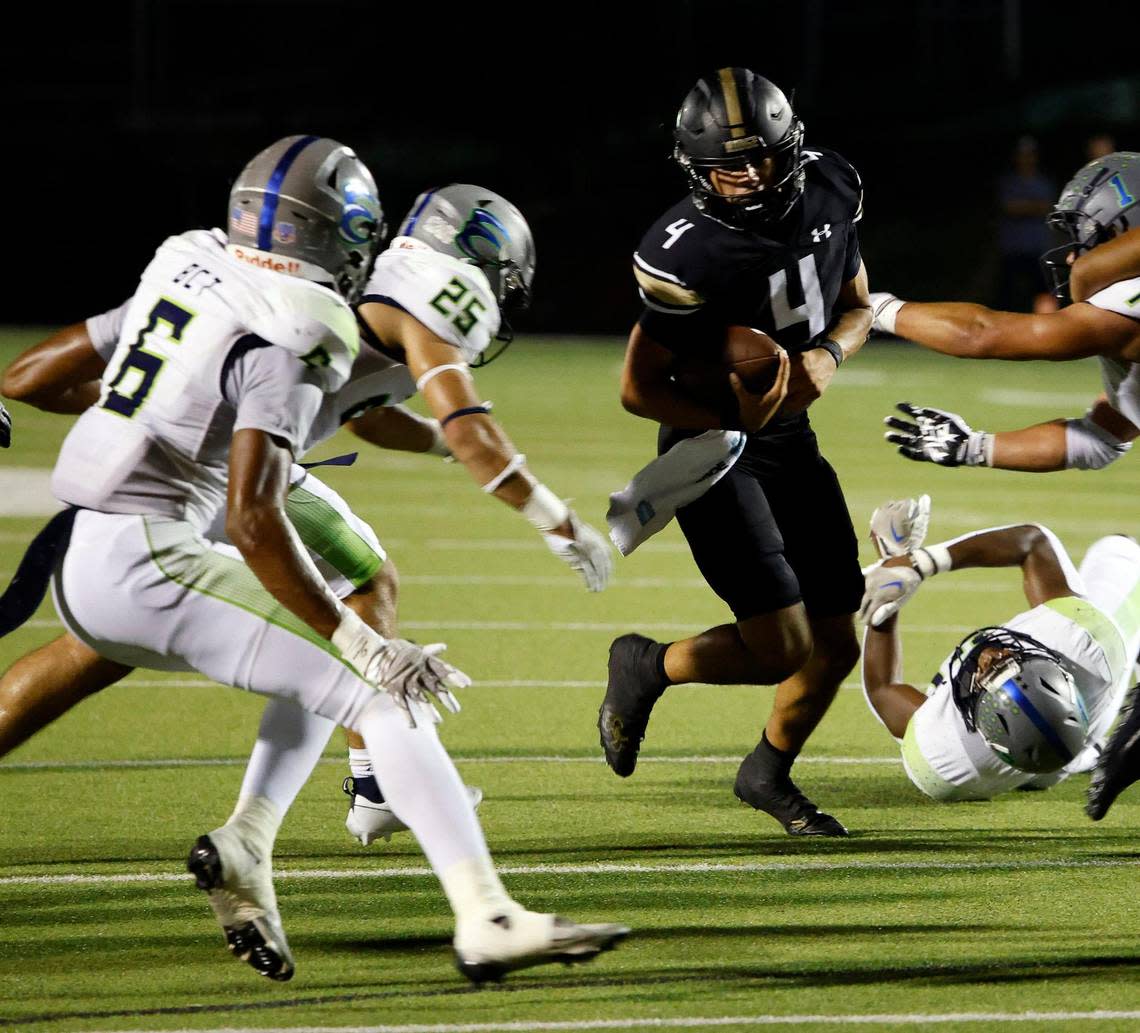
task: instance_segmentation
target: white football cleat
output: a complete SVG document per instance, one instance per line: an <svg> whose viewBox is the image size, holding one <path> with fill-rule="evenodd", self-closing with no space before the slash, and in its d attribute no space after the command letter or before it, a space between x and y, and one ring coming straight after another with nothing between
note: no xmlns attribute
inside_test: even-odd
<svg viewBox="0 0 1140 1033"><path fill-rule="evenodd" d="M930 518L931 498L925 494L916 499L891 500L881 505L872 514L870 525L871 537L881 557L886 558L904 555L922 546L927 533Z"/></svg>
<svg viewBox="0 0 1140 1033"><path fill-rule="evenodd" d="M476 984L499 980L510 971L538 965L560 962L567 964L589 961L603 951L611 949L630 933L629 927L618 924L577 924L558 915L530 912L520 908L493 914L483 919L459 922L453 944L457 968L463 975Z"/></svg>
<svg viewBox="0 0 1140 1033"><path fill-rule="evenodd" d="M195 877L197 887L207 893L209 903L224 933L228 949L239 959L248 963L260 974L278 981L291 980L295 970L294 961L281 922L272 880L271 858L249 848L236 832L223 827L198 838L188 857L187 868Z"/></svg>
<svg viewBox="0 0 1140 1033"><path fill-rule="evenodd" d="M342 789L351 799L350 808L344 824L351 836L366 847L379 838L389 841L393 833L408 831L408 826L395 815L386 801L374 802L361 793L355 791L353 777L345 777ZM473 809L477 809L483 798L483 792L479 787L465 786Z"/></svg>

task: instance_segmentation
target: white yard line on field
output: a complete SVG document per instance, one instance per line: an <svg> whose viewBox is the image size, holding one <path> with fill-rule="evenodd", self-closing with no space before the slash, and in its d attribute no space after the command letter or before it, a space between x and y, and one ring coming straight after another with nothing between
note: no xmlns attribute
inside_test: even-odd
<svg viewBox="0 0 1140 1033"><path fill-rule="evenodd" d="M829 1014L615 1018L554 1021L520 1021L464 1023L394 1024L362 1026L291 1026L275 1023L273 1029L286 1033L532 1033L559 1033L563 1031L718 1028L729 1027L762 1027L828 1025L916 1025L957 1023L980 1024L1087 1022L1119 1021L1140 1019L1140 1011L1053 1011L867 1014ZM265 1027L247 1028L228 1027L213 1029L197 1027L183 1030L128 1031L132 1033L265 1033Z"/></svg>
<svg viewBox="0 0 1140 1033"><path fill-rule="evenodd" d="M407 630L451 631L544 632L565 632L569 633L588 632L623 633L635 628L668 632L696 633L706 626L698 621L681 622L661 621L586 622L566 621L463 621L441 620L434 621L410 620L400 622L400 628ZM931 634L960 634L972 630L973 626L964 624L938 624L905 626L908 633ZM23 627L42 629L62 627L58 620L42 618L28 621Z"/></svg>
<svg viewBox="0 0 1140 1033"><path fill-rule="evenodd" d="M791 873L797 875L854 871L1020 871L1139 868L1140 859L1056 860L1052 859L1018 860L1012 859L999 861L853 861L818 862L801 859L785 862L752 862L734 863L708 862L644 864L607 862L498 866L498 873L508 875L646 875ZM136 885L186 882L185 872L136 872L115 874L21 875L0 877L0 886L83 885ZM436 878L433 869L425 866L343 869L283 869L274 871L274 880L343 880L409 878Z"/></svg>
<svg viewBox="0 0 1140 1033"><path fill-rule="evenodd" d="M32 771L103 770L146 768L219 767L244 766L248 760L245 756L209 758L139 758L8 762L0 763L0 771ZM458 764L604 764L604 757L548 754L534 755L484 756L476 755L452 757L453 761ZM690 755L686 756L640 756L640 764L740 764L740 755ZM842 765L895 765L900 763L897 758L886 756L817 756L798 756L797 763ZM344 765L344 760L339 757L325 757L318 763Z"/></svg>

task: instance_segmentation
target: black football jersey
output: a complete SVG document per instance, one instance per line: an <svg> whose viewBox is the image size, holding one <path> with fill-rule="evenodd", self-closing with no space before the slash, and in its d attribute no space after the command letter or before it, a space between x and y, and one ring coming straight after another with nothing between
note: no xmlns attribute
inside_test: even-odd
<svg viewBox="0 0 1140 1033"><path fill-rule="evenodd" d="M756 229L732 227L701 212L689 196L666 212L646 233L634 255L634 272L646 309L641 322L647 334L680 356L693 357L720 346L725 326L742 325L762 330L793 354L803 351L829 326L841 287L858 273L861 261L856 225L862 214L862 184L854 168L834 151L805 149L805 187L799 202L782 222Z"/></svg>

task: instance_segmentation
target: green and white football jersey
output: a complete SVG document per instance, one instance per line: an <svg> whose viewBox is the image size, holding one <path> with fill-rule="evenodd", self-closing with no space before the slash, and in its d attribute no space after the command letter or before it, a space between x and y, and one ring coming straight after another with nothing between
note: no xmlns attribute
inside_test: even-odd
<svg viewBox="0 0 1140 1033"><path fill-rule="evenodd" d="M224 502L229 449L234 431L247 424L284 438L297 453L303 450L324 395L344 386L359 350L359 334L351 307L332 290L278 270L255 267L227 246L220 232L193 231L166 240L157 251L123 313L121 331L105 371L99 401L80 417L65 441L53 475L53 490L61 501L103 512L153 514L188 520L201 529ZM245 423L225 389L243 355L260 374L248 377L242 391L275 395L273 403L261 406L253 423Z"/></svg>

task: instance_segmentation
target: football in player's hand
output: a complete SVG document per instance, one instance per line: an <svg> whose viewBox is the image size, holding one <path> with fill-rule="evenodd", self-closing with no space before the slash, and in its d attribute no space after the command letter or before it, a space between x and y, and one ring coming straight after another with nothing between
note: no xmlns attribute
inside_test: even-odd
<svg viewBox="0 0 1140 1033"><path fill-rule="evenodd" d="M731 326L726 330L719 356L711 348L708 355L677 359L674 365L673 378L680 390L697 402L716 410L728 425L739 416L739 407L729 379L729 372L736 372L745 388L755 394L762 394L772 387L778 372L779 356L783 349L770 336L759 330L743 326Z"/></svg>

